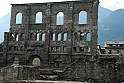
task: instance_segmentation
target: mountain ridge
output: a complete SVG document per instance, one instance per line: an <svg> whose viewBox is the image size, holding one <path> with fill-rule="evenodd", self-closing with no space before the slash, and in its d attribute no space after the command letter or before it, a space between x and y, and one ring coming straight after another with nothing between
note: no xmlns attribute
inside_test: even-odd
<svg viewBox="0 0 124 83"><path fill-rule="evenodd" d="M123 33L124 29L124 22L123 24L124 20L124 9L119 9L115 11L114 11L105 19L99 23L98 28L99 26L99 29L98 33L99 31L98 35L99 33L99 38L98 42L100 42L100 45L103 43L107 40L108 41L124 41L124 37L121 35L124 35Z"/></svg>

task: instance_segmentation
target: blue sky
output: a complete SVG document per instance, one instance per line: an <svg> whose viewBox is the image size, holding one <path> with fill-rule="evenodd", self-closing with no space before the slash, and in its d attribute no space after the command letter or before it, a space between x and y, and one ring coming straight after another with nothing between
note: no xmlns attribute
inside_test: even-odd
<svg viewBox="0 0 124 83"><path fill-rule="evenodd" d="M70 0L0 0L0 12L1 10L0 14L0 18L11 11L11 5L9 4L16 4L29 3L38 3L49 2L53 2L66 1L72 1ZM107 8L114 11L115 10L120 9L124 9L124 0L100 0L100 5L105 8Z"/></svg>

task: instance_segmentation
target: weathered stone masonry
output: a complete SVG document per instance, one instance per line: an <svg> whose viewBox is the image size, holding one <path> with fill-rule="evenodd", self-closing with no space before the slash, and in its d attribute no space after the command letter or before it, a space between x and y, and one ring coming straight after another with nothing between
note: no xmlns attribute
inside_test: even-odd
<svg viewBox="0 0 124 83"><path fill-rule="evenodd" d="M124 61L124 57L121 55L97 55L97 33L98 29L97 25L98 17L98 8L99 0L82 0L80 1L74 1L58 2L42 3L20 4L12 4L11 15L10 31L4 33L3 57L1 57L1 61L6 67L1 68L0 80L25 80L31 78L41 80L45 79L50 80L64 80L83 81L89 81L101 83L105 83L109 82L114 83L121 83L124 79L123 77L124 73L124 64L120 61ZM40 66L36 67L32 65L35 58L39 58L40 62Z"/></svg>
<svg viewBox="0 0 124 83"><path fill-rule="evenodd" d="M20 64L26 65L33 62L31 61L36 57L38 57L41 61L41 66L44 67L44 66L55 67L55 61L59 59L61 60L63 65L68 65L73 61L74 61L76 57L80 58L85 56L86 55L96 56L97 52L97 47L96 49L97 43L97 27L98 5L99 1L95 0L90 0L86 1L82 1L59 2L50 3L24 4L12 4L11 19L11 23L10 32L5 32L4 48L4 60L8 63L6 64L11 65L15 57L19 58ZM79 24L79 13L83 11L83 12L86 12L87 17L86 22L85 24ZM59 14L60 13L64 14L63 15L63 24L59 25L56 24L57 18L57 14ZM37 13L41 13L42 15L41 19L42 19L41 23L36 23L36 17ZM20 17L21 21L23 21L18 24L17 22L17 18L18 14L22 14L22 18ZM90 38L90 40L86 39L88 34L89 34ZM82 36L83 38L80 37Z"/></svg>

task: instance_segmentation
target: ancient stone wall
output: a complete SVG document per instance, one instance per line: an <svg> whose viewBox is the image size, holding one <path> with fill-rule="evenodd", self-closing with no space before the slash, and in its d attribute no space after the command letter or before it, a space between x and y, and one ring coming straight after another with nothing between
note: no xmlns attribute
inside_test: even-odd
<svg viewBox="0 0 124 83"><path fill-rule="evenodd" d="M121 83L124 79L123 77L124 73L124 64L123 59L124 59L123 55L97 55L97 46L98 16L98 8L99 0L83 0L79 1L74 1L58 2L42 3L20 4L12 4L11 16L10 31L4 33L4 38L3 53L1 59L2 59L1 63L4 63L4 67L1 68L0 76L0 80L6 81L17 80L54 80L81 81L85 81L103 83ZM34 66L33 65L34 60L39 60L40 65Z"/></svg>
<svg viewBox="0 0 124 83"><path fill-rule="evenodd" d="M7 82L14 80L24 80L28 81L43 80L49 80L56 81L54 80L63 81L63 80L70 81L79 81L84 82L86 81L94 83L109 83L107 82L114 83L122 83L124 80L124 76L123 78L124 73L123 68L124 70L124 64L118 61L119 56L113 55L105 57L103 57L107 55L100 55L102 56L98 57L98 61L96 62L92 59L91 58L83 59L79 59L71 64L70 66L66 66L66 68L64 69L56 69L52 68L42 69L42 67L38 66L37 67L33 66L9 66L1 68L0 77L1 77L0 80L3 81L9 81Z"/></svg>
<svg viewBox="0 0 124 83"><path fill-rule="evenodd" d="M97 28L98 22L98 8L99 0L82 0L78 1L74 1L56 2L42 3L20 4L12 4L11 13L11 21L10 25L11 25L9 32L5 32L4 35L3 56L2 59L7 68L3 68L4 72L3 70L1 74L3 76L2 80L6 79L6 77L12 80L14 79L21 80L25 80L29 78L39 79L58 80L64 80L85 81L97 81L100 83L114 82L111 80L117 79L116 83L123 80L123 77L121 80L119 77L123 76L123 64L118 63L117 59L115 59L116 57L111 58L112 56L109 57L103 56L105 58L101 58L102 56L98 56L97 53L97 36L98 26ZM40 62L40 66L36 67L32 66L34 61L37 57L38 58ZM116 66L117 66L121 67L119 71L116 71ZM11 74L12 78L7 77L10 76L7 74Z"/></svg>
<svg viewBox="0 0 124 83"><path fill-rule="evenodd" d="M78 1L58 2L42 3L22 4L12 4L11 16L10 31L5 33L4 38L4 48L3 46L4 54L4 60L6 60L7 65L11 65L15 57L19 58L21 66L22 65L32 65L32 62L35 57L39 58L41 62L41 66L44 67L55 67L55 66L59 61L62 68L64 65L68 65L73 61L71 57L76 57L81 58L80 57L88 55L95 56L97 55L97 31L98 9L98 5L99 1L97 0L86 0L88 1L81 0L83 1ZM40 14L40 17L37 17L38 14ZM37 21L38 19L42 21L38 22ZM60 20L61 23L56 23Z"/></svg>

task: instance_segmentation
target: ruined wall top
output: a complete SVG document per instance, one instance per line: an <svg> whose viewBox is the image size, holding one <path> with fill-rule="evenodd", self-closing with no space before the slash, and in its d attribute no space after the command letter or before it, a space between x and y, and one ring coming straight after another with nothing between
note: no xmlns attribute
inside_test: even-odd
<svg viewBox="0 0 124 83"><path fill-rule="evenodd" d="M29 23L33 24L35 21L35 16L38 12L42 12L43 16L43 23L47 23L46 22L44 18L47 16L45 15L49 15L53 16L58 14L58 12L64 12L62 13L66 16L64 17L72 17L68 14L70 13L69 11L71 10L73 16L80 13L82 11L86 11L88 14L89 19L91 16L91 14L97 17L98 9L99 0L78 0L76 1L69 1L59 2L55 2L39 3L35 3L19 4L10 4L12 5L11 12L11 25L15 24L16 15L19 13L20 13L24 14L22 16L23 20L22 18L22 24L29 24ZM92 20L95 19L96 21L93 22L97 23L97 22L97 18L93 18ZM65 18L65 23L67 23L66 21L68 20L66 19ZM73 23L76 24L75 19ZM93 24L89 22L88 24ZM50 23L53 24L55 23Z"/></svg>
<svg viewBox="0 0 124 83"><path fill-rule="evenodd" d="M99 4L99 0L75 0L76 1L73 0L72 1L68 1L56 2L51 2L39 3L31 3L19 4L11 4L12 6L21 5L36 5L47 4L51 5L49 4L58 3L58 4L61 3L67 3L76 2L74 3L78 2L82 2L86 3L91 2L96 2L97 1Z"/></svg>

